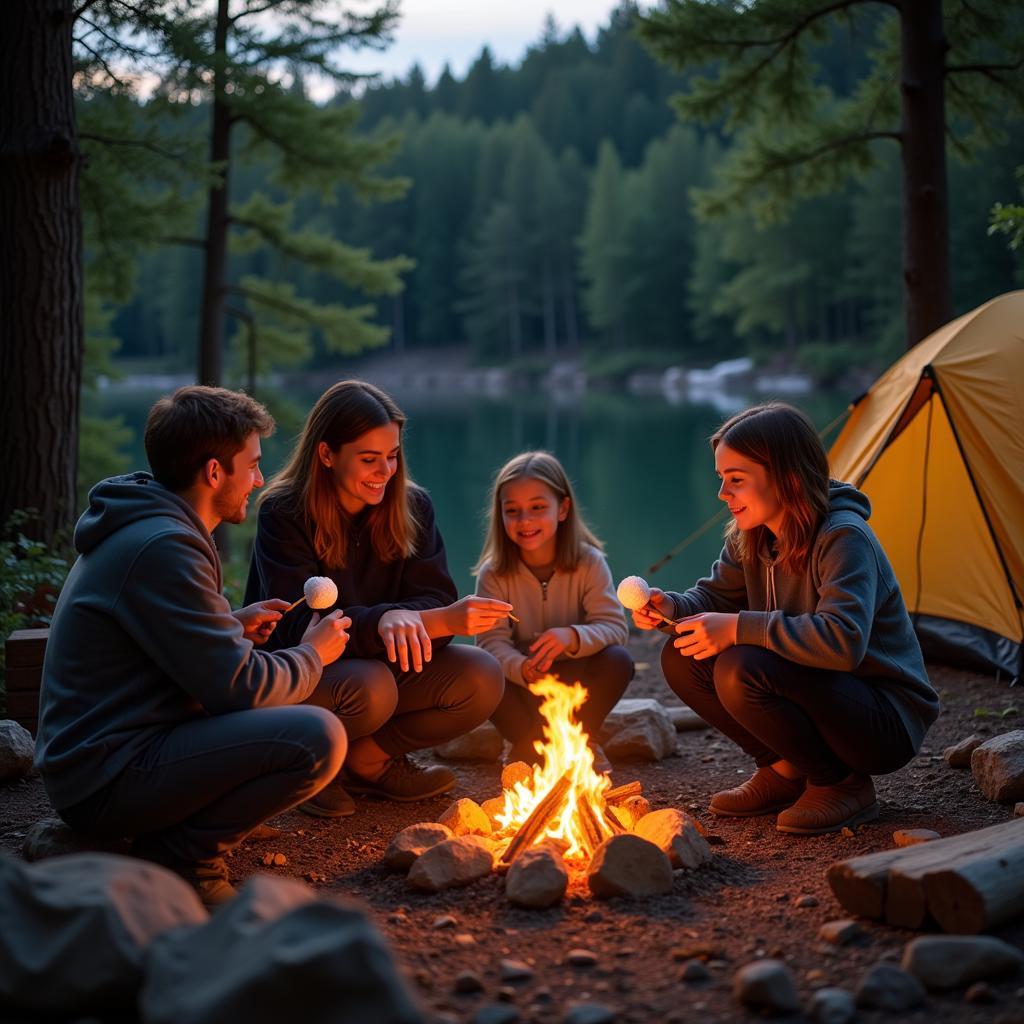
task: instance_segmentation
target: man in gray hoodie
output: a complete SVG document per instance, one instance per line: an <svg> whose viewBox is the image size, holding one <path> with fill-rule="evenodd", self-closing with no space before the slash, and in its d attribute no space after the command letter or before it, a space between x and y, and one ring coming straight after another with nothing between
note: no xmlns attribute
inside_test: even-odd
<svg viewBox="0 0 1024 1024"><path fill-rule="evenodd" d="M222 903L234 894L222 856L263 821L311 797L337 775L348 746L338 717L319 707L299 705L316 687L322 668L345 650L349 620L339 611L311 624L297 646L270 654L258 650L288 605L275 599L232 611L222 592L221 563L211 535L220 522L242 522L251 490L262 485L260 439L272 431L274 422L263 406L242 393L196 386L183 388L153 405L144 440L152 474L139 472L102 481L91 490L88 508L77 524L74 541L79 556L68 577L54 612L43 672L36 760L53 807L71 827L100 836L133 838L133 852L175 870L194 884L206 904Z"/></svg>

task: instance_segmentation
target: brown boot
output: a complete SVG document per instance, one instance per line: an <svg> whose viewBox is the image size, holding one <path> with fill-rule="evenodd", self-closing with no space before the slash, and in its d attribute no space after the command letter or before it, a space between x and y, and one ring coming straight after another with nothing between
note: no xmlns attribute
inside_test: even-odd
<svg viewBox="0 0 1024 1024"><path fill-rule="evenodd" d="M748 817L769 814L789 806L800 797L805 785L805 779L789 780L769 766L759 767L752 777L738 787L714 794L709 805L710 812L720 816Z"/></svg>
<svg viewBox="0 0 1024 1024"><path fill-rule="evenodd" d="M777 820L777 831L799 834L817 834L837 831L876 818L880 813L871 776L853 773L841 782L827 786L807 785L805 792L795 804L779 814Z"/></svg>

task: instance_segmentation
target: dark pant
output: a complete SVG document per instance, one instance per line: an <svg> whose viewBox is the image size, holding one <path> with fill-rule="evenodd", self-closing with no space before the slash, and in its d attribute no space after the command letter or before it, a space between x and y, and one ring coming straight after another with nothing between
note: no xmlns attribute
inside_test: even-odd
<svg viewBox="0 0 1024 1024"><path fill-rule="evenodd" d="M596 737L606 716L624 694L634 674L634 663L626 649L619 645L611 645L593 655L582 658L558 660L554 662L550 671L566 683L580 682L588 692L588 696L579 713L580 721L589 736ZM491 719L503 736L519 748L542 738L543 720L539 712L541 700L523 686L508 682L502 699Z"/></svg>
<svg viewBox="0 0 1024 1024"><path fill-rule="evenodd" d="M502 673L495 659L484 651L464 644L450 644L434 652L431 662L425 663L421 672L404 671L384 661L342 658L325 668L315 692L305 702L333 711L344 724L350 740L370 735L381 749L393 756L438 745L469 731L487 719L501 699L503 687Z"/></svg>
<svg viewBox="0 0 1024 1024"><path fill-rule="evenodd" d="M886 774L900 769L915 753L896 709L872 683L848 673L801 666L763 648L746 645L733 646L716 657L698 661L679 653L670 640L662 650L661 663L669 687L704 719L735 742L762 767L783 758L805 773L814 785L828 785L840 781L852 771L870 775Z"/></svg>
<svg viewBox="0 0 1024 1024"><path fill-rule="evenodd" d="M143 755L126 767L117 778L83 802L59 813L72 828L103 837L135 836L138 852L173 867L204 862L211 872L223 872L222 854L237 844L258 824L310 798L331 781L343 762L348 746L344 728L337 718L316 707L294 706L240 711L193 720L171 728L153 739Z"/></svg>

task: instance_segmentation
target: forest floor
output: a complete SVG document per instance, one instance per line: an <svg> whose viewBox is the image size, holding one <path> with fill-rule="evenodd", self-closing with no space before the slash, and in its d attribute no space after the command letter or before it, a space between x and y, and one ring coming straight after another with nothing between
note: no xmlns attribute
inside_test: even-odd
<svg viewBox="0 0 1024 1024"><path fill-rule="evenodd" d="M404 876L385 871L379 860L394 834L408 824L436 819L456 796L469 796L479 802L500 793L500 764L457 764L460 784L455 793L410 806L359 799L355 817L330 822L291 812L271 822L284 832L270 841L244 843L229 860L236 883L257 871L270 870L302 879L319 889L360 903L386 937L428 1021L470 1023L482 1008L500 1002L516 1007L522 1022L558 1024L576 1002L600 1003L614 1012L616 1022L742 1021L755 1017L734 1001L731 982L737 968L760 957L778 957L790 964L806 1007L815 988L827 984L853 989L867 970L879 961L896 962L914 933L863 920L864 936L858 943L835 948L817 939L821 924L847 915L832 896L824 872L835 861L892 847L894 830L921 827L949 836L1006 821L1013 808L988 803L975 787L970 771L949 769L941 757L944 748L974 732L989 736L1022 727L1024 700L1003 681L939 666L929 666L944 707L919 756L898 773L876 779L881 817L851 833L799 838L775 832L773 818L715 819L706 812L709 795L746 777L751 767L741 751L711 730L681 733L676 756L654 764L619 764L612 776L616 784L639 779L654 809L672 806L689 811L722 839L712 865L692 872L678 870L671 895L635 901L593 899L582 879L573 880L564 902L549 910L523 910L508 904L497 874L464 888L429 895L410 890ZM1024 1022L1024 972L991 982L992 1002L983 1006L965 1001L963 989L929 996L925 1006L902 1016L914 1022ZM17 854L26 828L51 813L38 775L0 789L0 849ZM628 697L651 696L674 703L658 671L658 635L636 637L630 642L639 668ZM512 983L501 980L501 959L523 960L534 972L528 980ZM688 954L707 960L710 978L701 982L684 981L680 975ZM994 933L1024 950L1024 918ZM480 992L457 993L456 978L468 971L477 976ZM570 966L566 955L577 948L594 954L591 966ZM284 853L288 863L271 869L262 866L267 853ZM883 1020L885 1013L861 1011L859 1021Z"/></svg>

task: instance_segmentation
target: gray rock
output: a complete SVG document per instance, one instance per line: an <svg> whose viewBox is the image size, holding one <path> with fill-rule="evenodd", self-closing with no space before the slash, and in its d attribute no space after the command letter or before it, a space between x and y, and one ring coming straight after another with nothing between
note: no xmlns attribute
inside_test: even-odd
<svg viewBox="0 0 1024 1024"><path fill-rule="evenodd" d="M501 784L503 790L512 789L518 783L523 782L527 782L532 779L534 769L529 765L521 761L509 762L504 766L501 775Z"/></svg>
<svg viewBox="0 0 1024 1024"><path fill-rule="evenodd" d="M526 982L534 977L534 970L530 965L521 960L506 958L499 961L499 972L501 980L507 982Z"/></svg>
<svg viewBox="0 0 1024 1024"><path fill-rule="evenodd" d="M673 754L676 749L676 731L665 707L657 700L646 698L620 700L606 718L599 735L599 739L608 757L613 761L647 761L660 760Z"/></svg>
<svg viewBox="0 0 1024 1024"><path fill-rule="evenodd" d="M503 812L506 798L502 795L484 800L480 805L481 809L487 817L491 825L492 831L498 826L497 817L499 813Z"/></svg>
<svg viewBox="0 0 1024 1024"><path fill-rule="evenodd" d="M820 904L818 900L814 895L803 895L796 899L795 905L797 908L806 909L816 907Z"/></svg>
<svg viewBox="0 0 1024 1024"><path fill-rule="evenodd" d="M52 858L30 865L0 854L0 1005L15 1006L31 1012L82 1015L93 1009L133 1008L142 982L147 946L164 931L207 921L208 915L194 890L178 876L157 865L114 855L92 853Z"/></svg>
<svg viewBox="0 0 1024 1024"><path fill-rule="evenodd" d="M745 965L739 968L733 978L733 990L735 998L742 1004L752 1008L784 1013L794 1012L800 1008L795 979L787 966L781 961L773 959L763 959Z"/></svg>
<svg viewBox="0 0 1024 1024"><path fill-rule="evenodd" d="M514 861L508 871L506 882L506 894L510 902L519 906L541 908L550 906L561 900L568 886L568 873L563 860L557 849L541 844L522 852Z"/></svg>
<svg viewBox="0 0 1024 1024"><path fill-rule="evenodd" d="M484 723L469 732L435 748L435 754L442 759L454 761L470 761L495 762L501 759L504 746L504 740L496 728L489 723Z"/></svg>
<svg viewBox="0 0 1024 1024"><path fill-rule="evenodd" d="M17 780L25 777L33 770L34 742L31 733L17 722L10 719L0 720L0 781Z"/></svg>
<svg viewBox="0 0 1024 1024"><path fill-rule="evenodd" d="M836 987L824 987L815 991L811 998L809 1012L812 1019L819 1024L847 1024L854 1019L856 1011L853 995L844 989Z"/></svg>
<svg viewBox="0 0 1024 1024"><path fill-rule="evenodd" d="M984 738L976 734L973 734L953 745L946 748L942 755L948 766L954 768L970 768L973 751L984 742Z"/></svg>
<svg viewBox="0 0 1024 1024"><path fill-rule="evenodd" d="M414 888L434 892L465 885L489 874L493 867L494 857L490 844L482 837L467 835L443 841L427 850L416 859L409 872L408 881Z"/></svg>
<svg viewBox="0 0 1024 1024"><path fill-rule="evenodd" d="M1024 817L1024 801L1016 803L1014 810L1014 818Z"/></svg>
<svg viewBox="0 0 1024 1024"><path fill-rule="evenodd" d="M300 1016L304 1024L364 1024L369 1021L397 1024L420 1024L421 1019L381 937L361 912L332 897L320 897L300 881L279 876L257 875L249 880L235 899L219 908L207 925L168 932L152 943L146 958L146 980L138 1003L142 1024L223 1024L228 1021L270 1024Z"/></svg>
<svg viewBox="0 0 1024 1024"><path fill-rule="evenodd" d="M418 858L427 850L441 842L453 838L453 833L446 825L439 823L425 822L408 826L395 835L385 852L382 861L389 868L396 871L407 871Z"/></svg>
<svg viewBox="0 0 1024 1024"><path fill-rule="evenodd" d="M903 829L894 831L892 838L895 845L900 848L907 847L933 841L941 838L940 834L932 830L924 829Z"/></svg>
<svg viewBox="0 0 1024 1024"><path fill-rule="evenodd" d="M473 1024L516 1024L520 1019L519 1011L515 1007L505 1003L495 1003L486 1005L480 1008L472 1019Z"/></svg>
<svg viewBox="0 0 1024 1024"><path fill-rule="evenodd" d="M475 801L468 798L460 798L447 808L439 817L438 822L450 829L454 836L459 836L472 834L489 835L492 831L490 818Z"/></svg>
<svg viewBox="0 0 1024 1024"><path fill-rule="evenodd" d="M579 1003L574 1005L569 1009L564 1018L564 1024L614 1024L617 1015L610 1008L601 1004L587 1003Z"/></svg>
<svg viewBox="0 0 1024 1024"><path fill-rule="evenodd" d="M696 983L708 981L712 976L702 961L695 959L690 959L685 963L680 976L683 981L690 983Z"/></svg>
<svg viewBox="0 0 1024 1024"><path fill-rule="evenodd" d="M566 956L566 962L571 966L588 968L593 967L597 964L598 958L596 954L589 950L580 948L574 948L569 951Z"/></svg>
<svg viewBox="0 0 1024 1024"><path fill-rule="evenodd" d="M100 852L127 855L130 849L130 843L126 840L102 841L71 830L60 818L46 818L38 821L30 827L22 842L22 855L29 863L56 856L81 853Z"/></svg>
<svg viewBox="0 0 1024 1024"><path fill-rule="evenodd" d="M856 1004L861 1007L896 1012L901 1012L923 1004L925 997L925 990L917 979L899 968L885 963L879 963L870 969L862 980L855 994Z"/></svg>
<svg viewBox="0 0 1024 1024"><path fill-rule="evenodd" d="M1024 953L1005 942L990 936L950 936L922 936L911 941L905 947L901 964L903 969L918 979L929 990L947 989L1017 970L1024 962Z"/></svg>
<svg viewBox="0 0 1024 1024"><path fill-rule="evenodd" d="M992 738L975 749L971 756L971 769L976 783L983 794L990 801L1001 803L1013 803L1024 798L1024 730L1015 730Z"/></svg>
<svg viewBox="0 0 1024 1024"><path fill-rule="evenodd" d="M470 994L484 991L485 987L483 981L478 974L472 971L463 971L456 976L453 988L456 993L463 994Z"/></svg>
<svg viewBox="0 0 1024 1024"><path fill-rule="evenodd" d="M631 829L635 828L637 823L644 817L651 812L651 806L649 801L641 795L637 795L628 798L614 808L616 815L624 827Z"/></svg>
<svg viewBox="0 0 1024 1024"><path fill-rule="evenodd" d="M633 826L635 834L653 843L667 855L673 868L695 869L714 860L712 851L693 821L688 815L674 808L668 808L648 813Z"/></svg>
<svg viewBox="0 0 1024 1024"><path fill-rule="evenodd" d="M591 892L599 898L610 898L615 896L642 897L667 893L672 890L673 879L671 863L666 855L654 844L630 833L610 837L597 848L588 867L587 880Z"/></svg>
<svg viewBox="0 0 1024 1024"><path fill-rule="evenodd" d="M666 710L673 725L677 732L702 730L710 728L709 724L690 708L686 706L672 706L666 706Z"/></svg>
<svg viewBox="0 0 1024 1024"><path fill-rule="evenodd" d="M864 934L860 926L855 920L849 919L828 921L820 927L818 934L819 939L838 946L850 943Z"/></svg>

